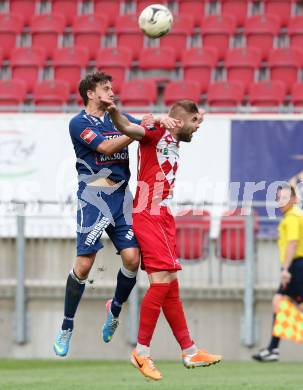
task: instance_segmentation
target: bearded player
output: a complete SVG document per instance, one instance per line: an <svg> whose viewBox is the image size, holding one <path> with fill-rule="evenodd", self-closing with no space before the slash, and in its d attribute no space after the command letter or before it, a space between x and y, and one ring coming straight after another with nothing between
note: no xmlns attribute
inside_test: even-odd
<svg viewBox="0 0 303 390"><path fill-rule="evenodd" d="M202 121L202 117L196 104L189 100L182 100L177 102L170 108L169 116L174 122L174 127L170 130L156 123L152 126L143 126L131 123L127 118L122 116L112 100L103 100L104 105L116 127L124 134L139 141L139 167L137 191L134 203L133 226L142 254L142 267L148 274L150 285L142 301L137 345L132 353L131 362L145 376L155 380L162 380L162 375L153 362L150 356L150 344L161 309L174 335L182 350L182 359L185 367L190 368L215 364L221 360L223 356L211 354L198 348L190 336L179 292L177 273L182 268L176 255L175 230L175 221L170 211L169 204L172 198L179 157L179 142L190 142Z"/></svg>

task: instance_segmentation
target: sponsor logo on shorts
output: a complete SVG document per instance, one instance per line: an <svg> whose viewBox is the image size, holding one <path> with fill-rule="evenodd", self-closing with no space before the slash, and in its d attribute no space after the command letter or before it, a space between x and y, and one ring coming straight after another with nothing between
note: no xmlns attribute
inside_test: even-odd
<svg viewBox="0 0 303 390"><path fill-rule="evenodd" d="M81 138L88 144L90 144L97 136L97 135L92 129L88 128L86 128L80 135Z"/></svg>
<svg viewBox="0 0 303 390"><path fill-rule="evenodd" d="M125 238L129 240L133 239L134 235L134 233L132 229L129 229L125 237Z"/></svg>
<svg viewBox="0 0 303 390"><path fill-rule="evenodd" d="M97 240L108 226L110 222L109 218L105 217L101 217L103 218L96 224L94 228L88 235L85 241L85 245L92 246L90 245L94 245Z"/></svg>

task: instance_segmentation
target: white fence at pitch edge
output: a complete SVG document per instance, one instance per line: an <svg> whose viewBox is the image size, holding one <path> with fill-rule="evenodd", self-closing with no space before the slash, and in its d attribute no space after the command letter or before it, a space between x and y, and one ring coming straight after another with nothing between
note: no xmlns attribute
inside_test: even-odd
<svg viewBox="0 0 303 390"><path fill-rule="evenodd" d="M204 225L197 226L196 221L187 221L184 226L177 220L178 250L184 270L179 275L183 298L208 299L239 299L243 301L243 325L242 340L245 346L253 346L255 342L255 328L254 307L258 297L270 296L278 282L279 268L277 247L273 236L260 236L260 228L256 229L254 216L250 212L248 215L229 217L225 236L220 228L222 224L218 216L204 217ZM0 280L0 296L15 299L15 312L17 320L16 341L21 344L27 341L26 330L27 300L34 297L54 298L60 296L63 300L67 272L72 266L76 256L75 221L71 215L40 215L33 216L9 216L0 225L0 258L2 273ZM119 265L114 249L106 236L103 240L105 245L105 251L98 254L89 279L87 292L88 298L106 297L112 294L116 281L116 275ZM145 274L140 272L138 282L131 296L129 308L130 312L129 341L133 343L136 337L140 299L148 283ZM210 229L205 233L205 218L218 226L218 233L215 238L211 236ZM271 226L278 221L262 217L258 224ZM197 241L201 237L200 253L194 254L197 249Z"/></svg>

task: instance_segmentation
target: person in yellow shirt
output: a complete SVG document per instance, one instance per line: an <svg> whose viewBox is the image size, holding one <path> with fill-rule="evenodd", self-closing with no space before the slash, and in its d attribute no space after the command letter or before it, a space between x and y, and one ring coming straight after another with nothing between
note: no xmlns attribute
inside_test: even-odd
<svg viewBox="0 0 303 390"><path fill-rule="evenodd" d="M272 302L273 306L274 320L280 304L281 298L285 295L289 297L303 310L303 211L297 205L297 199L295 189L291 186L287 184L279 187L277 191L277 199L278 205L283 215L283 217L278 227L279 236L278 243L281 266L280 281L280 286L273 298ZM251 357L259 362L279 361L279 349L280 338L273 335L267 348L263 349L257 354Z"/></svg>

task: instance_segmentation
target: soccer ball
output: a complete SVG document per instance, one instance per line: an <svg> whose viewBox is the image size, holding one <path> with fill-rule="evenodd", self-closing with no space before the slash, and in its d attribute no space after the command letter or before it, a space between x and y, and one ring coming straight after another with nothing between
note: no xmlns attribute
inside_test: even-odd
<svg viewBox="0 0 303 390"><path fill-rule="evenodd" d="M138 20L140 29L144 32L144 34L151 38L158 38L167 34L171 30L173 21L173 16L168 8L160 4L153 4L146 7L141 13Z"/></svg>

